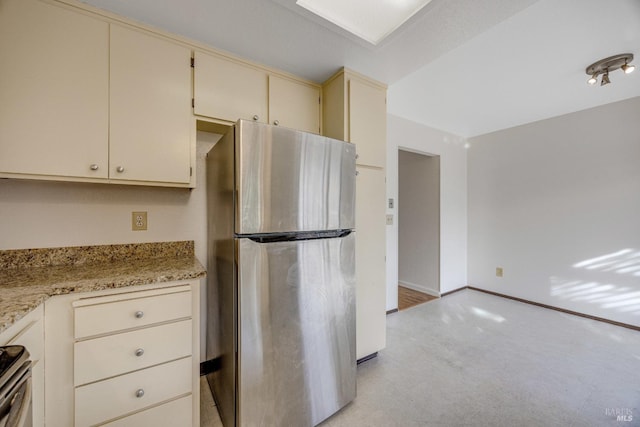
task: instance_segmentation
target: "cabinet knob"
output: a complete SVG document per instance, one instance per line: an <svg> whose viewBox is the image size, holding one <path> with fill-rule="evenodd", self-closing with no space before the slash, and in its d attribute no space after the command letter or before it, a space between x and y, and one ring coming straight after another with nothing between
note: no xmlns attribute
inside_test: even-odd
<svg viewBox="0 0 640 427"><path fill-rule="evenodd" d="M99 166L96 164L91 164L90 166L90 170L95 171L99 169Z"/></svg>
<svg viewBox="0 0 640 427"><path fill-rule="evenodd" d="M359 159L359 154L356 154L355 157L355 159Z"/></svg>
<svg viewBox="0 0 640 427"><path fill-rule="evenodd" d="M138 389L137 391L136 389L135 395L138 399L139 398L143 397L145 393L143 389Z"/></svg>
<svg viewBox="0 0 640 427"><path fill-rule="evenodd" d="M139 348L135 351L135 355L138 357L142 356L144 353L144 349L140 348Z"/></svg>
<svg viewBox="0 0 640 427"><path fill-rule="evenodd" d="M136 311L135 313L135 317L139 319L143 317L144 316L144 312L142 311Z"/></svg>
<svg viewBox="0 0 640 427"><path fill-rule="evenodd" d="M355 174L357 177L359 175L359 171L356 171Z"/></svg>
<svg viewBox="0 0 640 427"><path fill-rule="evenodd" d="M259 116L258 115L254 115L253 118L254 121L258 121L259 120Z"/></svg>
<svg viewBox="0 0 640 427"><path fill-rule="evenodd" d="M276 126L280 125L279 124L279 120L276 120L272 123Z"/></svg>
<svg viewBox="0 0 640 427"><path fill-rule="evenodd" d="M124 167L120 166L119 165L116 169L117 172L120 173L124 172Z"/></svg>

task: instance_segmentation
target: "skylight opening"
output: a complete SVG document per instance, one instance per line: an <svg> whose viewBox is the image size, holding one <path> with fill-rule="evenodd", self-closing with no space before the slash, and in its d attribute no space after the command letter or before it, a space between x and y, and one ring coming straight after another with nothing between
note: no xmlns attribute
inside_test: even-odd
<svg viewBox="0 0 640 427"><path fill-rule="evenodd" d="M297 0L296 4L344 29L374 45L376 45L393 32L432 0L382 0L374 3L364 0Z"/></svg>

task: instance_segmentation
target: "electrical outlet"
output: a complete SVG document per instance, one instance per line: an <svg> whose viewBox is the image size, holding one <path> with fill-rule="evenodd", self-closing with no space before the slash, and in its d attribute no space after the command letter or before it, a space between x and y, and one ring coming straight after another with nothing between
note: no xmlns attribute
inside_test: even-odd
<svg viewBox="0 0 640 427"><path fill-rule="evenodd" d="M387 214L386 217L386 224L389 225L393 225L393 215L391 214Z"/></svg>
<svg viewBox="0 0 640 427"><path fill-rule="evenodd" d="M141 211L139 212L132 212L132 231L142 231L147 230L147 212L145 211Z"/></svg>
<svg viewBox="0 0 640 427"><path fill-rule="evenodd" d="M503 268L501 267L496 267L496 277L503 277Z"/></svg>

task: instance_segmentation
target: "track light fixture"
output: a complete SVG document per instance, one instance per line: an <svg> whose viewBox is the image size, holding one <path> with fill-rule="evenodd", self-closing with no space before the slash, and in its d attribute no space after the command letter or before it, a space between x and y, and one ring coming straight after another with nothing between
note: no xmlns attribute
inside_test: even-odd
<svg viewBox="0 0 640 427"><path fill-rule="evenodd" d="M621 68L624 72L625 74L629 74L635 70L635 66L633 65L629 65L627 64L627 60L625 60L625 64L621 66Z"/></svg>
<svg viewBox="0 0 640 427"><path fill-rule="evenodd" d="M635 65L628 65L633 60L634 56L632 53L625 53L616 55L602 59L592 64L586 68L586 74L591 76L587 82L590 85L596 85L598 76L602 74L601 86L611 83L609 76L609 72L620 69L627 75L635 70Z"/></svg>

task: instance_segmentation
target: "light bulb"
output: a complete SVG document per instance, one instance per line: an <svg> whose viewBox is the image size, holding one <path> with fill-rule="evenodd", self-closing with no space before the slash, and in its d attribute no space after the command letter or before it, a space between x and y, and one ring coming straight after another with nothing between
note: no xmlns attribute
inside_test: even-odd
<svg viewBox="0 0 640 427"><path fill-rule="evenodd" d="M597 74L593 74L590 79L589 79L587 83L590 85L595 85L597 82Z"/></svg>
<svg viewBox="0 0 640 427"><path fill-rule="evenodd" d="M633 65L628 65L625 61L625 63L621 68L624 72L625 74L629 74L633 72L635 70L635 66Z"/></svg>

